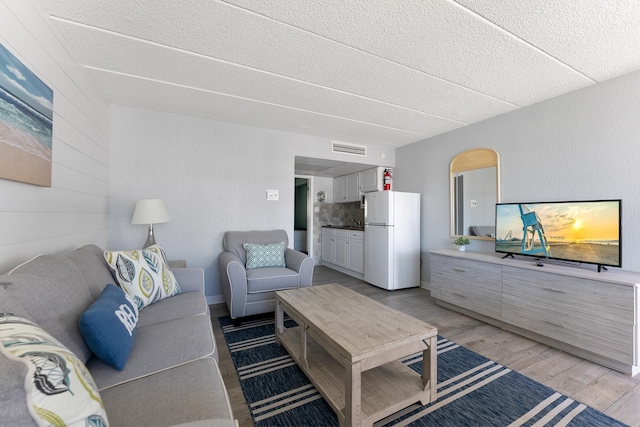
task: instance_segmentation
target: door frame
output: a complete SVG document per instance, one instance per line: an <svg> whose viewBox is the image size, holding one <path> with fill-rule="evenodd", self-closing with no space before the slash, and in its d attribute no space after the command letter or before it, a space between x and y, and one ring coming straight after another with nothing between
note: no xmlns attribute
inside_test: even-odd
<svg viewBox="0 0 640 427"><path fill-rule="evenodd" d="M313 198L315 194L313 176L308 175L304 175L294 174L294 186L296 178L307 179L308 183L307 202L307 245L308 255L312 257L315 263L313 242L314 241L313 236L314 227L313 220Z"/></svg>

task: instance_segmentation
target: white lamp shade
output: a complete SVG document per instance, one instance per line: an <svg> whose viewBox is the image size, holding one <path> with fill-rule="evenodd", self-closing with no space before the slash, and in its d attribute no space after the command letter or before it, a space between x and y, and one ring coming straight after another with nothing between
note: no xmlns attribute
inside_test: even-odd
<svg viewBox="0 0 640 427"><path fill-rule="evenodd" d="M155 224L170 222L170 215L162 199L145 199L137 201L131 224Z"/></svg>

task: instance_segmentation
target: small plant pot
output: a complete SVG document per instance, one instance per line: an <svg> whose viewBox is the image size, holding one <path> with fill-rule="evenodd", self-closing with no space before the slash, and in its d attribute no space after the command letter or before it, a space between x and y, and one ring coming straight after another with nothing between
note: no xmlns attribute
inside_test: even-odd
<svg viewBox="0 0 640 427"><path fill-rule="evenodd" d="M459 245L458 247L458 251L461 251L462 252L466 251L466 246L464 245Z"/></svg>

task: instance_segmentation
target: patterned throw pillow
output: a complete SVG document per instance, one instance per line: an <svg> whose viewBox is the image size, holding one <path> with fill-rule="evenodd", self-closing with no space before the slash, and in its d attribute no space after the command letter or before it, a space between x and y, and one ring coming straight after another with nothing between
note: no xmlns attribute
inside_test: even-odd
<svg viewBox="0 0 640 427"><path fill-rule="evenodd" d="M104 256L110 268L114 270L118 285L133 298L139 310L162 299L176 295L180 293L180 288L173 274L167 266L166 256L162 248L158 245L153 245L147 248L140 250L116 251L105 251Z"/></svg>
<svg viewBox="0 0 640 427"><path fill-rule="evenodd" d="M99 359L119 370L124 369L127 360L133 346L139 312L137 306L129 295L114 284L107 284L98 298L81 316L79 323L80 330L88 346Z"/></svg>
<svg viewBox="0 0 640 427"><path fill-rule="evenodd" d="M0 355L27 366L27 377L21 381L26 393L26 405L38 425L95 426L108 426L108 420L97 388L89 372L82 362L66 347L37 325L23 318L0 312ZM10 393L0 385L0 395ZM13 373L21 370L12 370Z"/></svg>
<svg viewBox="0 0 640 427"><path fill-rule="evenodd" d="M250 269L270 267L286 267L284 255L285 249L285 242L280 242L278 243L268 244L264 245L252 243L244 243L243 246L247 252L247 256L246 269Z"/></svg>

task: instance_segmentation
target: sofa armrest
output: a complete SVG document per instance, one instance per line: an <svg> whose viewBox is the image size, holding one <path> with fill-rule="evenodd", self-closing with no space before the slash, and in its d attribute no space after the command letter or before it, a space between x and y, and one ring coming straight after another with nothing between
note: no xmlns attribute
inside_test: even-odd
<svg viewBox="0 0 640 427"><path fill-rule="evenodd" d="M287 267L299 273L299 286L302 287L311 286L314 267L314 263L313 258L301 252L288 248L285 250L285 260Z"/></svg>
<svg viewBox="0 0 640 427"><path fill-rule="evenodd" d="M204 270L201 268L176 268L171 270L173 272L182 292L198 291L204 294L205 290L204 277Z"/></svg>
<svg viewBox="0 0 640 427"><path fill-rule="evenodd" d="M219 266L221 277L221 284L223 295L232 319L244 316L244 310L247 298L248 287L245 267L238 256L230 252L224 251L219 255Z"/></svg>

